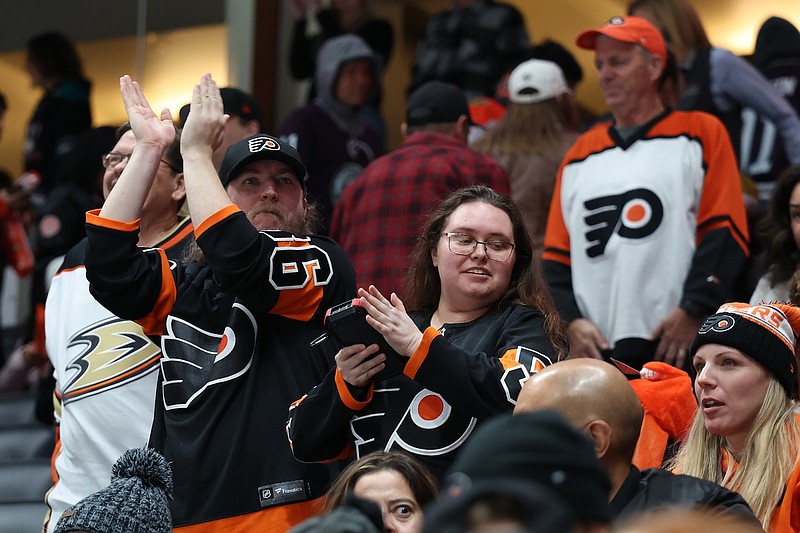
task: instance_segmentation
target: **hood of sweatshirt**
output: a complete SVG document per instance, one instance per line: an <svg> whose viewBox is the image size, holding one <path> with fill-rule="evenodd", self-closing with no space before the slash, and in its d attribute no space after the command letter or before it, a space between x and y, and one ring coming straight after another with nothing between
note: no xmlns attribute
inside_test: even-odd
<svg viewBox="0 0 800 533"><path fill-rule="evenodd" d="M763 70L769 62L777 59L800 58L800 31L789 21L779 17L770 17L762 26L758 33L752 60L756 67Z"/></svg>
<svg viewBox="0 0 800 533"><path fill-rule="evenodd" d="M342 67L347 62L359 59L368 59L372 62L374 83L370 100L378 88L380 68L380 61L378 57L360 36L352 34L345 34L327 40L320 49L317 56L315 80L318 92L315 102L328 113L342 130L348 132L352 135L358 135L363 127L363 123L360 117L360 109L349 107L340 102L335 96L335 89L337 78Z"/></svg>

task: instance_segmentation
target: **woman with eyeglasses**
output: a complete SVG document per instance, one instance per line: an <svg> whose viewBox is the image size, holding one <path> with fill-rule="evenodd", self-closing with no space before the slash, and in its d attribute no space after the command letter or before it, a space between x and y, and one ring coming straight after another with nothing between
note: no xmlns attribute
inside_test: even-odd
<svg viewBox="0 0 800 533"><path fill-rule="evenodd" d="M539 369L557 360L565 351L563 327L542 278L538 259L533 258L532 244L515 203L483 185L456 190L430 215L410 261L403 303L395 294L384 295L374 286L359 289L359 304L368 311L367 324L379 332L391 350L380 350L377 344L345 346L336 355L336 367L317 387L291 406L287 429L296 459L303 461L326 461L351 455L362 456L375 450L402 451L415 456L440 477L477 424L493 415L513 409L522 384Z"/></svg>

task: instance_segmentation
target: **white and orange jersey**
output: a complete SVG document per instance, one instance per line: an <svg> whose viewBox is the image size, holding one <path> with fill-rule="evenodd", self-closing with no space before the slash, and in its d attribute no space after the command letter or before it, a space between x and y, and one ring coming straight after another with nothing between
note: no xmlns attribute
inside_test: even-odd
<svg viewBox="0 0 800 533"><path fill-rule="evenodd" d="M581 136L566 154L560 168L547 225L543 258L550 273L548 279L560 309L568 320L582 316L594 322L611 343L627 338L648 338L660 321L686 298L713 310L724 299L748 252L747 227L738 170L727 132L717 119L702 112L665 112L640 129L631 139L622 140L609 122L600 123Z"/></svg>

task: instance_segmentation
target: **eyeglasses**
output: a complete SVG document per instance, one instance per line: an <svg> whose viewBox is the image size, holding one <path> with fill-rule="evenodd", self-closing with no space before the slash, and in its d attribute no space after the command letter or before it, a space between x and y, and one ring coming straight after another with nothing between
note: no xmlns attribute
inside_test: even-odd
<svg viewBox="0 0 800 533"><path fill-rule="evenodd" d="M110 152L102 156L102 164L104 168L107 168L115 166L126 160L130 159L132 153L127 154L123 154L112 152Z"/></svg>
<svg viewBox="0 0 800 533"><path fill-rule="evenodd" d="M445 232L441 234L448 238L448 247L451 252L458 255L468 256L476 249L478 244L483 245L488 258L495 261L504 262L510 258L515 248L515 244L505 241L500 240L480 241L468 235L450 232Z"/></svg>
<svg viewBox="0 0 800 533"><path fill-rule="evenodd" d="M133 153L126 154L122 154L113 152L110 152L102 156L102 164L104 168L113 167L121 163L126 160L129 160ZM174 173L178 173L183 172L162 158L161 162L168 166Z"/></svg>

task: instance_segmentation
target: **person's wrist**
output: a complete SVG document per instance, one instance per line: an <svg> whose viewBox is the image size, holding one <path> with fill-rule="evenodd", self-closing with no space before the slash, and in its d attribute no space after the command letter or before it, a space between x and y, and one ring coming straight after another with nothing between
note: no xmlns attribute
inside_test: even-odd
<svg viewBox="0 0 800 533"><path fill-rule="evenodd" d="M181 154L184 161L188 160L193 161L210 159L210 158L213 153L213 149L209 146L201 146L181 146Z"/></svg>
<svg viewBox="0 0 800 533"><path fill-rule="evenodd" d="M369 383L363 386L358 386L351 383L346 380L344 380L351 395L355 400L362 401L366 398L369 386Z"/></svg>

